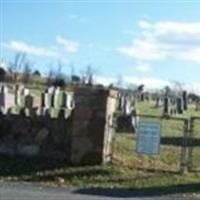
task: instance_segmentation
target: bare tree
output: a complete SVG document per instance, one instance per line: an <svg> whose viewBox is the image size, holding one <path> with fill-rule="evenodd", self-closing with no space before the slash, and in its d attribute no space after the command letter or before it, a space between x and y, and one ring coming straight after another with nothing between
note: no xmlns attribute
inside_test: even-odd
<svg viewBox="0 0 200 200"><path fill-rule="evenodd" d="M19 73L22 67L26 61L26 54L22 52L20 52L16 53L16 54L13 62L10 62L8 69L8 70L11 74L13 76L13 80L15 83L18 79Z"/></svg>
<svg viewBox="0 0 200 200"><path fill-rule="evenodd" d="M94 83L94 78L95 70L90 66L92 65L88 65L86 71L86 81L88 85L93 85Z"/></svg>
<svg viewBox="0 0 200 200"><path fill-rule="evenodd" d="M51 69L49 69L47 77L47 83L46 81L47 86L49 86L53 85L54 80L55 76L55 72Z"/></svg>
<svg viewBox="0 0 200 200"><path fill-rule="evenodd" d="M29 61L27 61L24 63L23 70L23 74L22 72L23 79L22 79L24 84L26 84L30 82L31 77L32 73L32 71L31 67L32 69L31 65Z"/></svg>

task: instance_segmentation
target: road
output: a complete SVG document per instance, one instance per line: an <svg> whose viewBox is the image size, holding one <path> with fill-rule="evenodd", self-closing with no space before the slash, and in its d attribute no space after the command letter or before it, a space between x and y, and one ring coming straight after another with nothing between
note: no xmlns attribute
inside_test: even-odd
<svg viewBox="0 0 200 200"><path fill-rule="evenodd" d="M124 190L120 190L116 189L117 190L105 189L67 189L62 187L56 188L43 186L36 184L32 183L12 182L0 182L0 200L126 200L181 200L199 200L200 198L200 197L195 196L191 197L187 196L170 196L154 197L156 196L150 197L135 197L131 192L131 191Z"/></svg>

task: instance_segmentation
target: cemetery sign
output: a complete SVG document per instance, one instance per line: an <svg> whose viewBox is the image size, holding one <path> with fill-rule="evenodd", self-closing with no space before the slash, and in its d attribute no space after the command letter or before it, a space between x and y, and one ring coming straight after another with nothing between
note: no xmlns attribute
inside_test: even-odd
<svg viewBox="0 0 200 200"><path fill-rule="evenodd" d="M149 122L143 121L145 122L139 122L139 125L137 129L137 145L136 149L137 153L150 155L154 155L159 154L160 150L160 143L161 131L161 127L160 123L156 122Z"/></svg>

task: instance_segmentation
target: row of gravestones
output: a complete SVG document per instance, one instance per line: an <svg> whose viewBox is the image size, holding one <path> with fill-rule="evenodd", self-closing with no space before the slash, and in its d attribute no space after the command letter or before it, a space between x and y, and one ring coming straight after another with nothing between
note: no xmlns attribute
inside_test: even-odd
<svg viewBox="0 0 200 200"><path fill-rule="evenodd" d="M182 95L176 98L176 100L173 99L173 100L169 97L168 96L164 97L163 106L163 115L167 116L175 114L183 114L183 112L187 110L188 106L188 102L187 93L186 91L183 91Z"/></svg>
<svg viewBox="0 0 200 200"><path fill-rule="evenodd" d="M35 109L33 104L34 100L34 96L30 94L30 90L22 86L19 87L17 84L14 89L14 95L13 102L9 102L11 101L11 96L8 90L8 87L4 85L3 84L0 88L0 105L1 113L6 114L11 109L10 107L18 108L23 109L26 111L27 115L30 115ZM59 87L55 88L54 87L50 87L41 94L41 101L40 106L37 110L38 115L39 114L44 114L48 111L52 109L58 110L62 110L71 111L74 107L74 101L73 94L68 92L62 91Z"/></svg>
<svg viewBox="0 0 200 200"><path fill-rule="evenodd" d="M56 88L53 87L51 87L46 90L45 91L42 95L41 107L46 108L44 109L54 108L58 109L62 108L66 108L72 110L74 107L74 102L73 95L72 93L68 93L64 91L60 91L62 90L58 87Z"/></svg>

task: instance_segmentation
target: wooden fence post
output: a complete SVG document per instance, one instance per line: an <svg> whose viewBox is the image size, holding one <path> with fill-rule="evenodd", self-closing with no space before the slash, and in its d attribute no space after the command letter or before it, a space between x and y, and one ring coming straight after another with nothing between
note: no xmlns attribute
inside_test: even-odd
<svg viewBox="0 0 200 200"><path fill-rule="evenodd" d="M180 173L182 174L185 173L187 165L188 165L187 152L188 135L189 129L189 121L188 119L184 119L183 135L183 139L181 153L180 169Z"/></svg>

